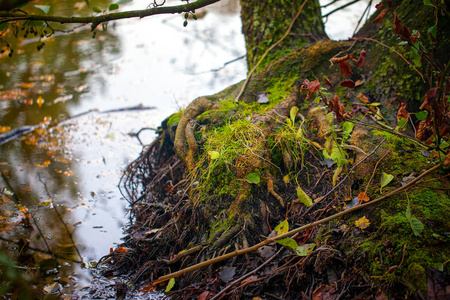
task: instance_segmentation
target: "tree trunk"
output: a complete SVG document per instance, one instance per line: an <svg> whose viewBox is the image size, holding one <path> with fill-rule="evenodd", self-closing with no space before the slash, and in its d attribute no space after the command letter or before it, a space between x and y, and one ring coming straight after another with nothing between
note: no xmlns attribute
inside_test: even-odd
<svg viewBox="0 0 450 300"><path fill-rule="evenodd" d="M270 61L288 52L311 44L319 40L327 37L324 30L324 26L321 18L320 5L318 0L279 0L275 1L267 0L262 1L256 0L241 0L241 17L243 25L242 31L245 37L247 50L247 59L249 70L254 66L268 48L282 37L286 32L291 22L304 3L306 2L302 10L301 17L296 20L288 37L284 39L282 43L272 50L266 62Z"/></svg>

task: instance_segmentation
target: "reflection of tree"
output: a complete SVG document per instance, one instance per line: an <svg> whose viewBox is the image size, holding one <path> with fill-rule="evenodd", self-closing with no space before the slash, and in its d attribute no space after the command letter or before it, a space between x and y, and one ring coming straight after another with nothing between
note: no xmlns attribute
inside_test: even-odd
<svg viewBox="0 0 450 300"><path fill-rule="evenodd" d="M80 30L75 33L59 35L45 41L45 49L37 52L39 37L23 40L19 38L12 46L15 50L14 56L0 58L0 66L5 72L0 72L1 91L0 114L0 126L9 126L14 129L26 125L37 125L43 122L46 116L51 116L54 121L67 119L69 115L68 105L76 105L91 87L93 70L108 64L109 60L120 53L120 46L118 38L113 31L100 31L93 40L92 33L87 30ZM23 265L39 264L43 258L32 251L33 255L23 255L30 249L39 249L46 253L76 261L80 260L71 235L72 228L66 224L64 216L76 203L59 202L60 199L71 199L78 198L78 192L76 172L69 172L75 167L62 146L62 141L66 138L64 132L57 128L51 129L51 123L46 122L43 128L28 135L24 141L16 141L0 146L0 167L3 175L0 179L0 188L5 188L14 194L14 201L28 209L30 228L25 230L23 223L19 223L7 232L2 232L0 237L14 242L18 257ZM52 8L59 13L68 7L72 12L75 1L53 1ZM11 212L20 217L23 213L16 208ZM51 203L53 197L58 199L58 203ZM50 201L48 205L38 206L46 201ZM106 7L107 1L102 1ZM51 162L46 166L46 160ZM41 96L43 103L38 100Z"/></svg>

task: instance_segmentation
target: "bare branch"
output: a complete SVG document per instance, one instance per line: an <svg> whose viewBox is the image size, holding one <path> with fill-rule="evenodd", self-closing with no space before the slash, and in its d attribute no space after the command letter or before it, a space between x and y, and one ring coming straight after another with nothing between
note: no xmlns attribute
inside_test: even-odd
<svg viewBox="0 0 450 300"><path fill-rule="evenodd" d="M165 6L163 7L159 6L147 9L112 13L102 15L85 17L67 17L43 15L31 15L20 13L5 12L3 11L0 12L0 23L16 21L33 21L56 22L62 24L86 24L91 23L91 30L93 30L99 25L106 22L123 19L134 18L142 18L154 15L163 14L171 14L189 12L201 8L219 1L221 0L199 0L194 2L176 6Z"/></svg>

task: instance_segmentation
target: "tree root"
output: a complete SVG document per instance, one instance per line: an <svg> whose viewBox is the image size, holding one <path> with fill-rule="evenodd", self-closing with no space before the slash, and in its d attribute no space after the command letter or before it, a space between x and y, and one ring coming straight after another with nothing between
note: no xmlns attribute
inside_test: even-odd
<svg viewBox="0 0 450 300"><path fill-rule="evenodd" d="M427 175L441 167L443 163L441 163L424 172L409 183L385 195L364 204L359 205L344 211L335 214L317 221L313 222L277 236L263 241L251 247L228 253L210 260L194 265L170 274L161 277L152 282L154 284L162 283L173 278L175 278L203 267L211 265L224 260L255 251L261 247L271 243L277 240L290 237L295 234L316 226L323 224L348 214L379 202L389 197L404 191L412 187L420 180Z"/></svg>
<svg viewBox="0 0 450 300"><path fill-rule="evenodd" d="M193 158L188 159L188 155L194 155L189 153L190 149L195 154L195 149L191 149L191 147L195 148L197 144L193 135L193 129L191 126L188 130L188 125L190 121L198 116L208 110L214 109L219 107L219 104L212 101L205 97L199 97L190 103L183 113L178 123L177 129L175 134L174 147L175 151L180 158L187 162ZM190 169L194 166L188 166Z"/></svg>

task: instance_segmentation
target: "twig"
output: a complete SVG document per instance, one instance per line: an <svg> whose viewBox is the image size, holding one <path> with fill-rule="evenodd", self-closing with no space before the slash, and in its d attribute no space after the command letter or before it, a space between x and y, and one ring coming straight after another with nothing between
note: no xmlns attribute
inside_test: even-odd
<svg viewBox="0 0 450 300"><path fill-rule="evenodd" d="M425 82L426 82L421 72L410 62L400 53L393 48L375 39L363 37L354 37L351 39L356 40L365 40L375 42L389 49L398 55L408 64L420 75L424 83Z"/></svg>
<svg viewBox="0 0 450 300"><path fill-rule="evenodd" d="M257 63L252 69L249 73L246 79L243 84L239 93L234 102L238 102L244 91L251 77L254 72L259 66L264 59L270 51L280 44L289 34L295 22L301 13L304 7L308 0L305 0L302 4L299 10L293 19L284 35L275 43L268 48L264 53Z"/></svg>
<svg viewBox="0 0 450 300"><path fill-rule="evenodd" d="M320 220L313 222L277 236L270 239L267 239L251 247L228 253L189 267L167 275L163 276L152 282L152 284L158 284L180 276L206 266L208 266L227 259L237 256L256 251L259 248L280 239L286 238L305 230L328 222L341 217L355 211L360 210L371 205L379 202L389 197L408 189L421 179L442 166L442 163L439 164L427 170L407 184L385 195L364 204L359 205L344 211L335 214Z"/></svg>
<svg viewBox="0 0 450 300"><path fill-rule="evenodd" d="M330 15L338 11L354 4L357 2L361 1L359 0L354 0L354 1L347 3L333 10L322 16L322 18L326 18Z"/></svg>

